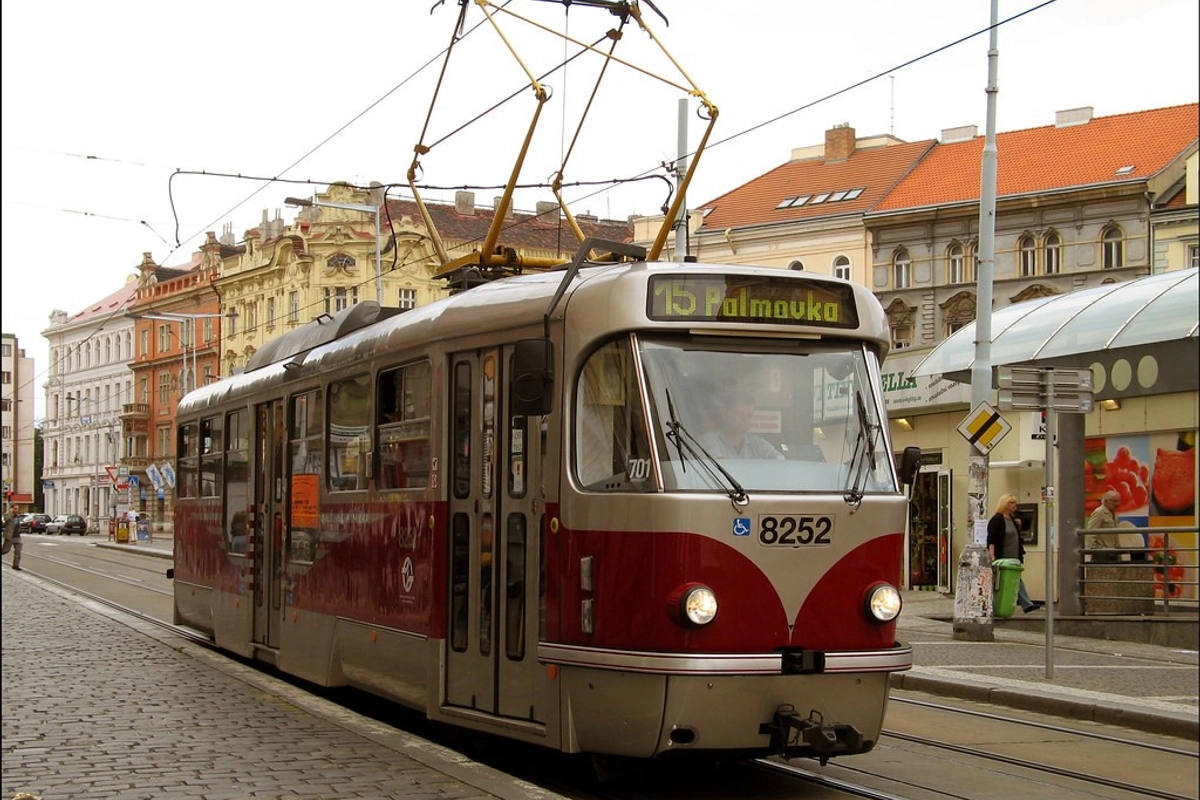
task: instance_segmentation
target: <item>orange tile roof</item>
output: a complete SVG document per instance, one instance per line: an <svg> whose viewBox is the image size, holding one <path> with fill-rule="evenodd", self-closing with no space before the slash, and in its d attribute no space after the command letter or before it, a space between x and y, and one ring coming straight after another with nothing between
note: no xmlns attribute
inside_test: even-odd
<svg viewBox="0 0 1200 800"><path fill-rule="evenodd" d="M864 212L872 208L937 141L927 140L855 150L847 159L830 162L821 157L787 162L700 207L713 210L704 218L704 227L719 229L749 225L759 225ZM863 187L863 193L853 200L776 209L784 198L800 195L813 195Z"/></svg>
<svg viewBox="0 0 1200 800"><path fill-rule="evenodd" d="M1047 126L997 134L997 197L1014 196L1058 189L1124 182L1143 182L1158 172L1198 140L1198 103L1096 118L1084 124L1063 127ZM937 145L878 206L875 212L979 201L980 194L980 166L985 137L979 136L967 141ZM1133 171L1118 175L1118 169L1133 166Z"/></svg>

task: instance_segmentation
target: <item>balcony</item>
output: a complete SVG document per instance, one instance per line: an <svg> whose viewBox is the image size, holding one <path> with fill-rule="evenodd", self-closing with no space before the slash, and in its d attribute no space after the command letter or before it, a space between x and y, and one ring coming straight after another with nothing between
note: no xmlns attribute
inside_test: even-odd
<svg viewBox="0 0 1200 800"><path fill-rule="evenodd" d="M122 405L122 419L149 419L150 415L150 408L149 404L139 403L132 403Z"/></svg>

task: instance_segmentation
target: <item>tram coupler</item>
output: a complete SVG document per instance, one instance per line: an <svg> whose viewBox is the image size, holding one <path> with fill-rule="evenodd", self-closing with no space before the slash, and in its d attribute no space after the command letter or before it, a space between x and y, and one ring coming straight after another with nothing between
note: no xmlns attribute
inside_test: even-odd
<svg viewBox="0 0 1200 800"><path fill-rule="evenodd" d="M812 710L807 718L802 718L792 705L784 705L777 708L772 722L760 725L760 734L770 734L770 750L786 759L796 755L816 755L822 765L826 764L829 758L836 755L864 752L864 736L850 724L825 724L819 712Z"/></svg>

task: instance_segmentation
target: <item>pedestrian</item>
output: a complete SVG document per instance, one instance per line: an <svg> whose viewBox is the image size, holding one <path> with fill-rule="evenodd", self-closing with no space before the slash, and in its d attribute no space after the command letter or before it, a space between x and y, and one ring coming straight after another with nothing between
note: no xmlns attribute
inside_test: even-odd
<svg viewBox="0 0 1200 800"><path fill-rule="evenodd" d="M21 533L19 523L20 516L9 510L4 520L3 536L4 540L4 551L7 552L10 547L13 553L12 566L13 570L21 570L20 564L22 549Z"/></svg>
<svg viewBox="0 0 1200 800"><path fill-rule="evenodd" d="M1025 550L1020 538L1020 520L1015 515L1018 505L1017 498L1011 494L1001 495L994 514L989 521L987 527L987 547L992 560L1003 558L1015 558L1023 563ZM1042 608L1045 603L1031 600L1023 581L1019 580L1017 602L1026 613Z"/></svg>
<svg viewBox="0 0 1200 800"><path fill-rule="evenodd" d="M1115 529L1118 525L1116 511L1121 501L1121 496L1118 491L1110 489L1102 495L1100 504L1093 510L1086 523L1086 529ZM1103 533L1088 536L1087 548L1091 549L1115 551L1119 546L1118 533ZM1116 563L1119 559L1119 554L1115 552L1098 552L1090 555L1089 562L1094 563Z"/></svg>

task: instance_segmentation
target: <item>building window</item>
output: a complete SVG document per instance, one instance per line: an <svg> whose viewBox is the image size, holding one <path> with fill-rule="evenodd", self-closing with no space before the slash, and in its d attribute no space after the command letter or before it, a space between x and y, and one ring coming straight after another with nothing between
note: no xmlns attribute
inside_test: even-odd
<svg viewBox="0 0 1200 800"><path fill-rule="evenodd" d="M834 277L845 280L851 280L851 264L849 258L845 256L838 256L833 263L833 273Z"/></svg>
<svg viewBox="0 0 1200 800"><path fill-rule="evenodd" d="M357 287L352 287L348 290L344 287L324 288L324 312L328 314L334 314L344 310L350 306L358 303L358 296Z"/></svg>
<svg viewBox="0 0 1200 800"><path fill-rule="evenodd" d="M409 310L417 307L417 293L415 289L407 289L401 288L398 294L398 308L405 310Z"/></svg>
<svg viewBox="0 0 1200 800"><path fill-rule="evenodd" d="M1036 275L1036 252L1034 240L1032 236L1023 236L1019 241L1019 245L1020 273L1021 277L1031 277Z"/></svg>
<svg viewBox="0 0 1200 800"><path fill-rule="evenodd" d="M288 323L294 323L298 322L299 304L298 292L293 291L289 293L288 302Z"/></svg>
<svg viewBox="0 0 1200 800"><path fill-rule="evenodd" d="M331 273L338 271L349 273L355 269L356 262L353 256L345 253L338 253L329 257L326 262L327 268Z"/></svg>
<svg viewBox="0 0 1200 800"><path fill-rule="evenodd" d="M906 251L902 250L895 254L893 258L893 289L906 289L910 287L911 283L911 259L909 255Z"/></svg>
<svg viewBox="0 0 1200 800"><path fill-rule="evenodd" d="M967 282L966 269L966 259L964 249L961 245L954 244L948 251L947 280L947 284L960 284Z"/></svg>
<svg viewBox="0 0 1200 800"><path fill-rule="evenodd" d="M795 261L790 262L788 269L794 271L805 271L805 266L803 262L798 260L793 260Z"/></svg>
<svg viewBox="0 0 1200 800"><path fill-rule="evenodd" d="M230 336L236 335L238 331L237 324L238 314L235 308L227 315L229 332Z"/></svg>
<svg viewBox="0 0 1200 800"><path fill-rule="evenodd" d="M268 328L273 328L275 324L276 310L275 297L268 297L266 303L266 324Z"/></svg>
<svg viewBox="0 0 1200 800"><path fill-rule="evenodd" d="M1045 238L1044 253L1045 274L1050 275L1059 274L1061 270L1061 239L1057 234L1051 233Z"/></svg>
<svg viewBox="0 0 1200 800"><path fill-rule="evenodd" d="M1188 266L1191 268L1200 268L1200 246L1196 245L1188 245Z"/></svg>
<svg viewBox="0 0 1200 800"><path fill-rule="evenodd" d="M912 347L912 325L895 325L891 327L891 349L896 350Z"/></svg>
<svg viewBox="0 0 1200 800"><path fill-rule="evenodd" d="M245 305L246 321L245 330L249 331L254 330L257 326L257 302L250 302Z"/></svg>
<svg viewBox="0 0 1200 800"><path fill-rule="evenodd" d="M160 405L165 406L169 401L170 393L171 375L165 371L158 374L158 393Z"/></svg>
<svg viewBox="0 0 1200 800"><path fill-rule="evenodd" d="M1120 229L1114 227L1106 230L1102 238L1102 268L1107 269L1112 269L1124 267L1123 235Z"/></svg>

